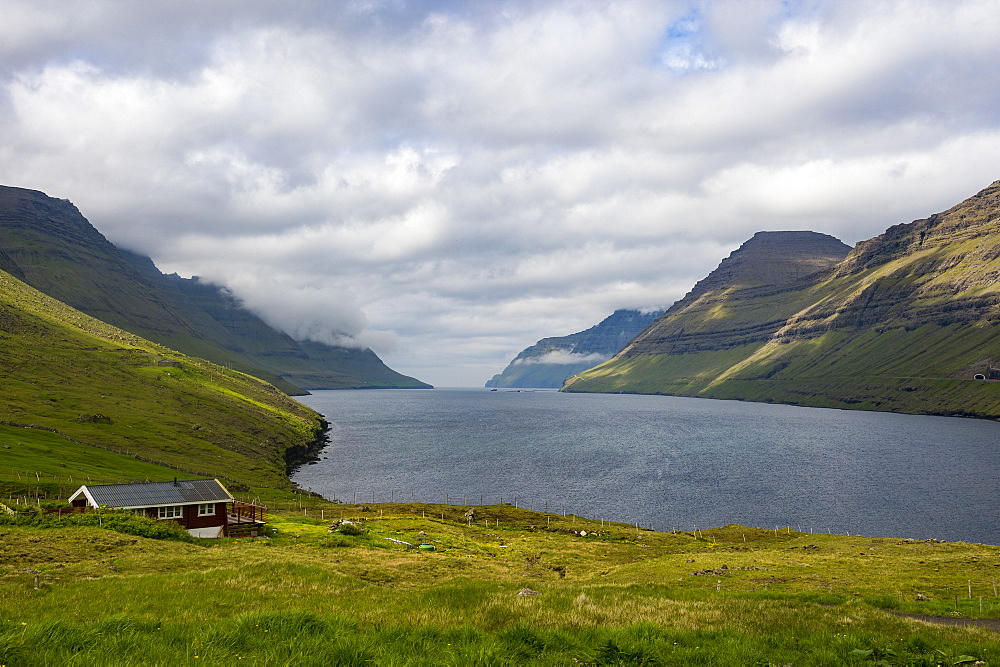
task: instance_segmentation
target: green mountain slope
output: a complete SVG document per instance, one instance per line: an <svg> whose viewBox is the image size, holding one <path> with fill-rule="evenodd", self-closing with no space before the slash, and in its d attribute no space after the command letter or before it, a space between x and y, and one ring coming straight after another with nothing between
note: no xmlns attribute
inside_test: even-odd
<svg viewBox="0 0 1000 667"><path fill-rule="evenodd" d="M566 336L545 338L519 353L501 373L496 375L486 383L485 387L538 388L559 388L567 378L600 362L608 360L625 346L630 340L658 317L663 311L645 313L635 310L618 310L592 328Z"/></svg>
<svg viewBox="0 0 1000 667"><path fill-rule="evenodd" d="M1000 184L995 184L942 214L891 228L883 235L858 244L843 260L816 274L774 278L761 271L747 243L611 361L580 374L566 384L569 391L619 391L780 402L807 405L1000 418L1000 384L973 379L1000 364L1000 339L995 328L1000 314ZM779 237L763 237L774 256L787 252Z"/></svg>
<svg viewBox="0 0 1000 667"><path fill-rule="evenodd" d="M303 344L269 326L219 287L196 280L163 275L149 258L117 249L92 226L69 201L52 198L36 191L0 186L0 268L51 296L101 320L168 347L264 378L288 393L303 393L300 389L331 389L361 387L428 387L424 383L391 370L370 350L336 348L319 343Z"/></svg>
<svg viewBox="0 0 1000 667"><path fill-rule="evenodd" d="M325 424L320 416L259 379L174 352L81 313L0 271L0 380L4 390L0 398L0 484L9 494L49 489L42 476L62 472L61 483L73 475L105 480L164 478L179 474L217 477L235 481L234 488L251 485L291 490L287 475L287 457L314 443Z"/></svg>

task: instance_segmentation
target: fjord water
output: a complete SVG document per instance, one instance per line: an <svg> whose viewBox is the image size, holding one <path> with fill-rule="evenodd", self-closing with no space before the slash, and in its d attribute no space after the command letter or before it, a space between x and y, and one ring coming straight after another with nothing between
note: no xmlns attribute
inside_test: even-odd
<svg viewBox="0 0 1000 667"><path fill-rule="evenodd" d="M345 502L422 501L474 505L516 501L520 507L633 523L659 530L704 528L734 523L769 528L789 526L802 531L953 540L1000 544L1000 520L995 506L1000 495L1000 424L991 421L657 396L437 389L320 391L301 399L331 421L330 443L318 463L301 467L292 478L303 487Z"/></svg>

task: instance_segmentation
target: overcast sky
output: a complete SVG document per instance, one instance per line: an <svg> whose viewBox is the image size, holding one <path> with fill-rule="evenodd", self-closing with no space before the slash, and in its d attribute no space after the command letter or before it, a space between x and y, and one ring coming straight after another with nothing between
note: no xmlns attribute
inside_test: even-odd
<svg viewBox="0 0 1000 667"><path fill-rule="evenodd" d="M998 0L522 1L216 2L0 0L0 182L70 199L112 243L151 255L161 270L223 283L268 321L295 336L371 346L393 368L439 386L479 386L539 338L587 329L617 308L667 307L756 231L807 229L829 233L852 245L889 227L946 209L1000 178L1000 9Z"/></svg>

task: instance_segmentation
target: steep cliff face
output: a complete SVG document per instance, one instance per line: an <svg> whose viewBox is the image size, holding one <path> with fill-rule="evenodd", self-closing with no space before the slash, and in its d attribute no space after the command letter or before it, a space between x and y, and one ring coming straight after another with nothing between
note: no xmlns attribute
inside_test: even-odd
<svg viewBox="0 0 1000 667"><path fill-rule="evenodd" d="M423 383L387 368L372 351L338 348L310 342L308 353L302 344L265 323L218 287L193 279L162 275L149 258L120 250L99 233L69 201L52 198L38 191L0 186L0 268L47 294L98 319L171 348L255 375L290 393L303 393L302 389L365 387L428 387Z"/></svg>
<svg viewBox="0 0 1000 667"><path fill-rule="evenodd" d="M777 278L745 279L731 268L754 240L745 245L612 360L566 383L569 391L629 391L927 413L1000 417L1000 384L972 380L1000 363L1000 281L1000 185L999 181L959 205L925 219L891 227L884 234L858 244L846 257L817 272Z"/></svg>
<svg viewBox="0 0 1000 667"><path fill-rule="evenodd" d="M998 316L998 280L1000 267L1000 180L971 198L944 212L910 223L893 226L880 236L861 242L837 268L831 281L836 296L807 313L786 331L786 335L802 335L810 330L809 322L820 323L827 329L850 327L884 328L903 327L911 329L929 324L943 326L955 324L996 323Z"/></svg>
<svg viewBox="0 0 1000 667"><path fill-rule="evenodd" d="M568 377L609 359L663 312L659 311L645 313L640 311L623 309L617 311L598 324L584 331L566 336L545 338L518 354L504 370L486 383L486 387L537 388L559 388Z"/></svg>
<svg viewBox="0 0 1000 667"><path fill-rule="evenodd" d="M834 267L849 253L850 247L831 236L807 231L789 232L759 232L723 261L716 270L697 283L687 295L677 302L657 321L633 340L619 355L625 357L647 354L680 354L705 350L719 350L766 340L785 324L788 318L808 302L809 296L802 291L817 275Z"/></svg>

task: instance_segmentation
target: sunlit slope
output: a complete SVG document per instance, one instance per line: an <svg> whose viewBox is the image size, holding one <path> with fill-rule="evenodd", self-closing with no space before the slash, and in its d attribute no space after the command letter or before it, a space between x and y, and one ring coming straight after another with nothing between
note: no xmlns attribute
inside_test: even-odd
<svg viewBox="0 0 1000 667"><path fill-rule="evenodd" d="M658 393L825 406L988 417L1000 417L1000 384L973 380L974 376L1000 364L1000 339L995 328L1000 315L1000 223L1000 181L956 207L926 219L892 227L885 234L859 244L844 260L824 271L784 285L767 284L745 287L708 276L708 289L696 289L610 361L568 380L566 390Z"/></svg>
<svg viewBox="0 0 1000 667"><path fill-rule="evenodd" d="M290 448L302 448L314 439L322 421L319 415L256 378L177 353L106 324L66 306L0 271L0 419L3 423L0 440L8 446L0 450L0 481L15 482L8 473L30 459L40 471L81 457L103 462L102 472L79 469L79 473L105 477L119 464L121 479L142 479L155 475L150 466L107 460L107 451L171 467L181 473L222 477L242 484L289 488L285 455ZM33 453L19 448L19 443L36 447ZM157 365L165 360L177 362L175 366ZM92 446L92 457L84 454Z"/></svg>
<svg viewBox="0 0 1000 667"><path fill-rule="evenodd" d="M0 268L47 294L90 315L167 347L257 376L292 394L311 389L370 387L427 387L424 383L391 370L370 350L299 342L263 321L224 289L197 279L162 274L150 258L120 249L98 232L72 203L31 190L0 185Z"/></svg>

